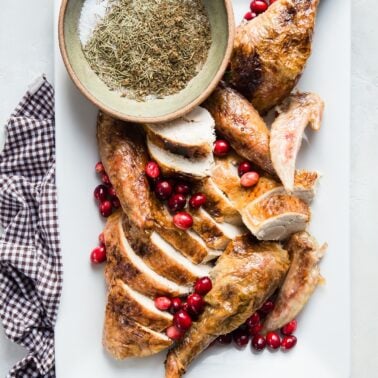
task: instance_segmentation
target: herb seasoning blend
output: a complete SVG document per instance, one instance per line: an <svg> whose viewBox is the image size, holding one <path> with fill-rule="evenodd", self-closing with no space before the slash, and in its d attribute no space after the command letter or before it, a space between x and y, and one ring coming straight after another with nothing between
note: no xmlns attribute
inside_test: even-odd
<svg viewBox="0 0 378 378"><path fill-rule="evenodd" d="M106 13L96 26L89 40L83 47L84 53L91 67L102 80L113 90L119 91L122 95L142 101L149 97L155 97L159 98L174 94L185 88L187 84L199 71L206 61L211 42L211 36L210 23L203 4L201 0L109 0Z"/></svg>

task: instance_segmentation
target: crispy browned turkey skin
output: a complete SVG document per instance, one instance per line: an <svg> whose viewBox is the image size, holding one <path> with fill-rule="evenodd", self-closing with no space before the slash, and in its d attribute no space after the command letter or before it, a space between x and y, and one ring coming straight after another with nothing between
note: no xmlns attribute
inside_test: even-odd
<svg viewBox="0 0 378 378"><path fill-rule="evenodd" d="M221 83L205 103L204 106L211 114L215 121L217 131L225 137L236 151L246 159L251 161L264 170L270 173L275 173L270 156L269 141L270 136L269 131L264 121L248 100L232 89L227 87Z"/></svg>
<svg viewBox="0 0 378 378"><path fill-rule="evenodd" d="M182 376L191 362L219 335L229 333L245 322L250 315L259 308L263 303L276 289L282 281L289 267L288 253L275 243L256 243L248 237L239 237L229 245L225 252L219 259L211 274L213 284L213 288L205 297L207 304L206 309L197 322L195 322L182 341L169 352L166 362L166 378L177 378Z"/></svg>
<svg viewBox="0 0 378 378"><path fill-rule="evenodd" d="M237 29L235 39L233 56L231 62L230 84L251 101L254 106L260 113L264 113L280 102L292 91L300 76L311 53L311 42L319 0L278 0L271 5L267 11L249 22L242 23Z"/></svg>
<svg viewBox="0 0 378 378"><path fill-rule="evenodd" d="M177 228L173 224L171 215L162 203L158 201L151 191L145 172L145 166L148 160L144 131L138 126L119 121L100 111L97 123L97 137L101 160L120 201L123 210L132 224L139 228L139 233L144 232L147 238L152 231L157 230L161 236L194 263L200 263L208 256L208 249L192 238L188 233Z"/></svg>
<svg viewBox="0 0 378 378"><path fill-rule="evenodd" d="M145 143L145 138L141 131L140 127L117 120L104 113L100 112L98 116L97 129L97 138L100 155L106 171L117 194L120 199L123 210L128 216L132 222L142 229L151 227L154 219L152 212L152 195L145 173L145 167L147 162L147 158Z"/></svg>

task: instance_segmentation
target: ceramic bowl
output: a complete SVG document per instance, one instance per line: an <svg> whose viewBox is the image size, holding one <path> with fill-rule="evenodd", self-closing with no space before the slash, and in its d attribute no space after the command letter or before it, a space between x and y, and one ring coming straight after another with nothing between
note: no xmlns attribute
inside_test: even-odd
<svg viewBox="0 0 378 378"><path fill-rule="evenodd" d="M94 72L90 67L83 53L78 32L79 19L84 0L63 0L60 11L58 32L60 49L65 65L72 80L82 93L93 103L102 110L117 118L127 121L142 123L146 122L153 123L167 121L177 118L192 110L196 106L202 103L211 93L222 77L227 67L232 52L235 26L231 0L202 0L207 10L211 26L212 43L207 60L202 69L188 84L185 88L176 94L159 99L155 99L144 101L138 101L121 96L118 92L110 90L105 84Z"/></svg>

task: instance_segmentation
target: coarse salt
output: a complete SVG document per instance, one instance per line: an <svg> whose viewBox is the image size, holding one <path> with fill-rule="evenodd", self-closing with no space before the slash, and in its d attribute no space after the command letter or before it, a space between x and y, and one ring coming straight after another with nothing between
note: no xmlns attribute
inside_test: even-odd
<svg viewBox="0 0 378 378"><path fill-rule="evenodd" d="M78 30L79 36L82 46L86 45L90 39L92 35L94 30L99 22L105 15L108 8L109 0L85 0L83 4L79 21Z"/></svg>

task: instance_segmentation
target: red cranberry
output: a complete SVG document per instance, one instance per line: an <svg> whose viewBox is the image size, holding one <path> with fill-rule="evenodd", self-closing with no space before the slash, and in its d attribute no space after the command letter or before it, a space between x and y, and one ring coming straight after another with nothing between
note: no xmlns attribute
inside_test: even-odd
<svg viewBox="0 0 378 378"><path fill-rule="evenodd" d="M220 157L225 156L229 153L230 149L230 145L228 141L221 139L217 139L214 145L214 149L213 151L215 156L219 156Z"/></svg>
<svg viewBox="0 0 378 378"><path fill-rule="evenodd" d="M109 217L112 213L112 204L111 202L106 200L100 203L99 208L100 212L103 217Z"/></svg>
<svg viewBox="0 0 378 378"><path fill-rule="evenodd" d="M171 307L170 309L172 313L175 313L179 311L182 307L182 302L180 298L176 297L171 299Z"/></svg>
<svg viewBox="0 0 378 378"><path fill-rule="evenodd" d="M190 187L188 183L181 181L175 185L174 190L175 193L180 194L186 195L190 193Z"/></svg>
<svg viewBox="0 0 378 378"><path fill-rule="evenodd" d="M171 183L165 180L164 181L160 181L156 184L155 189L155 193L157 197L161 200L165 200L169 198L171 196L172 192L172 187Z"/></svg>
<svg viewBox="0 0 378 378"><path fill-rule="evenodd" d="M192 293L194 294L190 294L187 299L187 304L190 310L190 312L192 312L197 315L203 312L205 304L205 302L202 297L202 296L196 293Z"/></svg>
<svg viewBox="0 0 378 378"><path fill-rule="evenodd" d="M98 238L100 244L105 244L105 240L104 233L101 233Z"/></svg>
<svg viewBox="0 0 378 378"><path fill-rule="evenodd" d="M274 309L275 305L273 301L269 300L267 300L260 309L261 312L266 315L272 311Z"/></svg>
<svg viewBox="0 0 378 378"><path fill-rule="evenodd" d="M270 5L274 3L274 2L278 0L270 0Z"/></svg>
<svg viewBox="0 0 378 378"><path fill-rule="evenodd" d="M252 20L253 19L257 16L256 13L252 12L248 12L244 15L244 19L248 21Z"/></svg>
<svg viewBox="0 0 378 378"><path fill-rule="evenodd" d="M256 311L251 317L247 319L246 324L249 328L251 328L255 326L260 324L260 316Z"/></svg>
<svg viewBox="0 0 378 378"><path fill-rule="evenodd" d="M260 323L256 325L251 327L250 328L249 330L251 335L253 336L259 334L263 327L261 323Z"/></svg>
<svg viewBox="0 0 378 378"><path fill-rule="evenodd" d="M289 350L293 348L297 343L297 339L295 336L291 335L289 336L285 336L282 340L281 345L281 349L285 350Z"/></svg>
<svg viewBox="0 0 378 378"><path fill-rule="evenodd" d="M117 197L113 197L111 203L112 201L112 204L113 208L117 209L120 208L121 205L119 199Z"/></svg>
<svg viewBox="0 0 378 378"><path fill-rule="evenodd" d="M170 326L166 331L167 336L173 340L180 340L184 335L185 331L180 330L180 329L175 326Z"/></svg>
<svg viewBox="0 0 378 378"><path fill-rule="evenodd" d="M147 163L145 168L145 172L148 177L152 179L157 179L160 175L161 173L160 168L156 162L152 161L151 161Z"/></svg>
<svg viewBox="0 0 378 378"><path fill-rule="evenodd" d="M90 256L91 262L95 264L99 264L105 261L106 259L106 250L104 246L100 246L93 249Z"/></svg>
<svg viewBox="0 0 378 378"><path fill-rule="evenodd" d="M97 201L102 202L107 199L106 198L108 194L108 190L106 186L104 185L99 185L95 188L94 192L94 196Z"/></svg>
<svg viewBox="0 0 378 378"><path fill-rule="evenodd" d="M254 335L252 339L252 347L256 350L258 351L262 351L266 346L266 342L265 338L261 335Z"/></svg>
<svg viewBox="0 0 378 378"><path fill-rule="evenodd" d="M265 12L268 8L268 4L263 0L253 0L250 5L251 11L257 13L255 14L259 14Z"/></svg>
<svg viewBox="0 0 378 378"><path fill-rule="evenodd" d="M190 316L187 312L183 310L179 310L178 312L174 314L173 321L174 325L178 328L185 331L189 329L190 328L192 324L192 320Z"/></svg>
<svg viewBox="0 0 378 378"><path fill-rule="evenodd" d="M170 298L163 296L159 297L158 297L154 299L155 306L156 308L162 311L166 311L171 308L172 301Z"/></svg>
<svg viewBox="0 0 378 378"><path fill-rule="evenodd" d="M180 212L176 214L175 214L173 218L173 222L176 227L182 230L186 230L192 227L193 223L193 219L191 215L189 213L185 212Z"/></svg>
<svg viewBox="0 0 378 378"><path fill-rule="evenodd" d="M266 343L268 347L274 350L279 348L281 344L280 336L279 336L277 332L268 332L266 336Z"/></svg>
<svg viewBox="0 0 378 378"><path fill-rule="evenodd" d="M116 197L117 196L115 190L113 186L111 186L108 188L108 192L109 196L114 197Z"/></svg>
<svg viewBox="0 0 378 378"><path fill-rule="evenodd" d="M233 332L233 339L236 345L240 347L243 347L247 345L249 341L249 337L248 333L242 330L237 329L237 330Z"/></svg>
<svg viewBox="0 0 378 378"><path fill-rule="evenodd" d="M244 175L246 173L251 171L252 169L252 164L250 162L246 161L242 162L241 162L238 167L238 173L240 177Z"/></svg>
<svg viewBox="0 0 378 378"><path fill-rule="evenodd" d="M217 342L220 344L226 345L231 344L232 340L232 334L224 334L226 335L222 335L217 338Z"/></svg>
<svg viewBox="0 0 378 378"><path fill-rule="evenodd" d="M106 173L103 173L101 177L102 182L106 185L110 185L111 183L109 177Z"/></svg>
<svg viewBox="0 0 378 378"><path fill-rule="evenodd" d="M203 296L207 294L212 288L212 282L210 278L208 277L203 277L196 280L194 287L194 291L198 294L199 294Z"/></svg>
<svg viewBox="0 0 378 378"><path fill-rule="evenodd" d="M254 171L250 172L244 173L240 180L240 184L244 187L248 188L253 186L257 184L259 180L259 174L256 172L252 172Z"/></svg>
<svg viewBox="0 0 378 378"><path fill-rule="evenodd" d="M105 172L104 166L103 166L102 162L98 162L95 166L95 170L97 174L100 174Z"/></svg>
<svg viewBox="0 0 378 378"><path fill-rule="evenodd" d="M284 325L281 329L281 333L286 336L291 335L296 331L297 327L297 322L295 319Z"/></svg>
<svg viewBox="0 0 378 378"><path fill-rule="evenodd" d="M189 202L191 207L194 208L198 208L202 206L206 203L207 199L205 195L202 193L196 193L190 198Z"/></svg>
<svg viewBox="0 0 378 378"><path fill-rule="evenodd" d="M169 198L168 202L168 206L171 211L176 212L182 210L186 205L186 197L182 194L174 194Z"/></svg>

